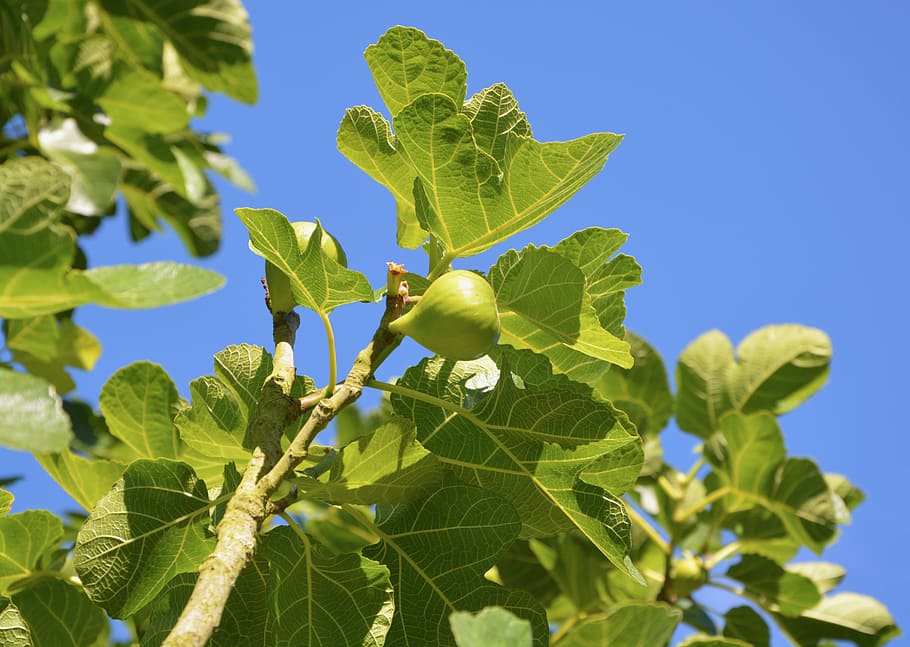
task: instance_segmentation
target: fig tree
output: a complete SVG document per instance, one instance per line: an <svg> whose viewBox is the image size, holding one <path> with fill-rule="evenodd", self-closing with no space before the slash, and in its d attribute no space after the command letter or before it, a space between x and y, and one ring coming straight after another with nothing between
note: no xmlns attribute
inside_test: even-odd
<svg viewBox="0 0 910 647"><path fill-rule="evenodd" d="M291 290L290 280L285 274L267 260L265 271L272 311L277 312L290 312L297 304ZM327 256L342 266L347 267L346 256L342 247L336 239L323 229L323 234L320 242L322 251ZM316 223L307 221L291 222L296 235L299 250L303 253L306 248L313 233L316 229Z"/></svg>
<svg viewBox="0 0 910 647"><path fill-rule="evenodd" d="M489 283L481 276L465 270L454 270L442 275L430 285L413 308L389 324L389 329L394 333L407 335L429 350L445 358L456 360L469 360L482 356L498 341L500 330L500 320L493 291Z"/></svg>

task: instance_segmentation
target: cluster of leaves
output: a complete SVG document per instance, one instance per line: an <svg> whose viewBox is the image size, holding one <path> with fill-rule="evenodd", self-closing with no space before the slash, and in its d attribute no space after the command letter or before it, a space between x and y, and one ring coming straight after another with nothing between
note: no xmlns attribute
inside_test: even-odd
<svg viewBox="0 0 910 647"><path fill-rule="evenodd" d="M71 429L56 400L47 396L49 385L60 395L75 388L67 367L90 370L101 352L100 341L73 321L72 308L90 303L119 308L148 308L196 297L218 288L224 281L212 272L171 262L89 268L78 237L93 233L107 217L115 214L118 201L126 207L131 237L136 241L161 228L162 219L177 231L192 255L203 256L216 251L222 227L218 195L205 173L210 168L247 187L246 174L219 149L224 136L193 131L189 121L205 112L204 87L249 103L256 99L256 81L250 58L251 42L246 13L238 0L198 0L178 5L170 2L17 0L0 5L0 260L0 309L8 361L0 366L0 397L12 415L0 422L0 438L7 446L44 452L64 447ZM15 392L46 393L37 412L16 404ZM34 431L48 425L57 431L51 435ZM14 363L26 372L8 369Z"/></svg>
<svg viewBox="0 0 910 647"><path fill-rule="evenodd" d="M659 355L623 327L625 290L641 280L635 260L618 252L627 237L620 231L590 227L556 244L506 251L486 272L502 315L502 342L475 362L426 357L392 384L370 379L365 385L390 394L382 409L365 419L353 407L339 411L337 447L313 447L290 481L295 496L282 496L284 521L263 526L256 551L234 585L211 645L288 645L666 645L681 621L701 631L684 645L767 646L771 617L800 646L843 638L861 646L883 644L898 631L887 611L870 597L833 592L844 570L824 562L789 563L802 546L821 552L863 497L844 477L823 474L811 460L788 457L775 417L801 403L824 384L832 350L823 332L798 326L765 327L734 348L722 333L710 333L696 340L678 360L675 397ZM215 355L214 374L192 381L187 403L161 367L139 362L117 372L101 391L101 416L82 410L88 456L65 449L40 456L44 467L89 513L74 539L60 520L43 511L8 514L11 496L0 498L0 643L101 645L106 639L104 616L130 619L140 645L161 645L184 609L232 496L242 482L237 466L250 460L261 393L273 373L273 359L263 348L237 344ZM366 106L348 110L338 131L339 150L396 196L399 244L426 248L428 276L407 275L415 294L457 261L484 251L549 215L600 170L621 138L606 132L567 142L538 143L509 89L499 83L466 99L466 73L461 59L415 29L395 27L365 53L392 121ZM316 235L302 251L286 218L275 210L241 209L253 250L288 275L296 301L323 317L346 303L373 299L374 291L360 273L343 268L322 253ZM663 463L659 435L674 414L680 428L699 437L701 458L685 473ZM703 586L739 591L750 601L717 618L696 600ZM291 396L319 392L313 381L298 375ZM284 448L305 421L305 416L283 429Z"/></svg>

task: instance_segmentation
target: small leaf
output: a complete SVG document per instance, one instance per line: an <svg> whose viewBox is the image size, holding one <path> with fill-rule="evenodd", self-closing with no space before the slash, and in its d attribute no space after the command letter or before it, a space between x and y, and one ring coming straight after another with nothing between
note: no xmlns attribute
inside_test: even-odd
<svg viewBox="0 0 910 647"><path fill-rule="evenodd" d="M71 180L63 170L44 159L36 156L18 158L14 157L0 164L0 234L8 232L29 235L56 223L69 198Z"/></svg>
<svg viewBox="0 0 910 647"><path fill-rule="evenodd" d="M58 453L46 454L35 454L35 459L56 482L78 503L87 511L91 510L97 502L108 492L126 468L125 464L115 461L95 457L90 460L72 452L68 448Z"/></svg>
<svg viewBox="0 0 910 647"><path fill-rule="evenodd" d="M589 647L595 645L602 647L651 647L668 643L683 614L678 610L661 603L633 601L611 606L606 612L590 615L577 624L560 640L555 643L555 647Z"/></svg>
<svg viewBox="0 0 910 647"><path fill-rule="evenodd" d="M266 533L259 553L270 562L271 572L267 590L274 626L274 644L279 646L334 645L381 645L389 628L393 611L393 597L387 568L365 557L355 554L335 555L305 535L297 535L288 527L280 527Z"/></svg>
<svg viewBox="0 0 910 647"><path fill-rule="evenodd" d="M729 568L726 575L745 584L745 594L768 610L788 616L796 616L819 603L821 599L819 592L812 580L797 573L785 570L770 559L754 555L743 555L740 561Z"/></svg>
<svg viewBox="0 0 910 647"><path fill-rule="evenodd" d="M63 536L63 525L59 518L45 510L29 510L19 513L0 517L0 594L6 594L15 582L31 575L34 570L40 570L39 562L46 553L57 546Z"/></svg>
<svg viewBox="0 0 910 647"><path fill-rule="evenodd" d="M172 419L184 405L172 381L163 368L150 362L143 361L131 364L112 375L102 388L99 401L111 433L134 451L136 455L146 458L177 458L181 450L181 442Z"/></svg>
<svg viewBox="0 0 910 647"><path fill-rule="evenodd" d="M450 625L457 647L530 647L533 643L533 636L530 622L519 618L505 609L498 607L487 607L475 614L464 611L453 612L450 616Z"/></svg>
<svg viewBox="0 0 910 647"><path fill-rule="evenodd" d="M676 370L677 400L676 421L681 429L705 438L717 429L720 415L727 409L725 387L725 375L734 362L733 347L727 336L716 329L702 335L690 344L680 355Z"/></svg>
<svg viewBox="0 0 910 647"><path fill-rule="evenodd" d="M59 451L68 447L71 436L71 429L69 419L64 412L59 398L52 387L42 379L0 367L0 410L3 414L0 418L0 444L11 448L34 452L46 452Z"/></svg>
<svg viewBox="0 0 910 647"><path fill-rule="evenodd" d="M224 285L224 278L214 271L194 266L170 262L155 262L139 265L122 265L93 268L86 271L82 274L100 289L103 295L96 302L104 306L129 309L158 307L197 298L218 289Z"/></svg>
<svg viewBox="0 0 910 647"><path fill-rule="evenodd" d="M900 631L886 607L873 598L855 593L845 592L826 597L815 607L805 612L798 618L774 616L784 630L798 645L816 645L824 639L849 641L860 647L877 647L900 635Z"/></svg>
<svg viewBox="0 0 910 647"><path fill-rule="evenodd" d="M396 26L390 29L374 44L369 46L364 54L380 93L390 112L394 116L419 96L430 93L440 93L449 97L459 105L465 101L467 74L464 63L440 42L429 38L422 31L408 27Z"/></svg>
<svg viewBox="0 0 910 647"><path fill-rule="evenodd" d="M145 70L118 61L114 66L110 81L102 93L96 100L110 119L111 123L118 126L137 127L151 133L168 133L182 130L188 126L190 116L185 101L176 94L165 88L160 77Z"/></svg>
<svg viewBox="0 0 910 647"><path fill-rule="evenodd" d="M762 617L749 606L738 606L727 611L724 616L725 623L723 630L723 635L728 638L741 640L748 643L754 647L770 647L770 630Z"/></svg>
<svg viewBox="0 0 910 647"><path fill-rule="evenodd" d="M6 321L5 335L7 348L13 351L24 351L41 361L50 361L58 355L58 325L56 319L48 314L40 316L21 319L10 319Z"/></svg>
<svg viewBox="0 0 910 647"><path fill-rule="evenodd" d="M326 481L318 481L305 477L296 480L306 491L308 496L315 496L336 504L349 503L366 505L405 502L424 497L432 489L440 484L442 477L442 468L437 459L416 441L416 429L412 421L399 417L394 417L377 428L374 433L356 440L339 451L332 464L331 470Z"/></svg>
<svg viewBox="0 0 910 647"><path fill-rule="evenodd" d="M320 249L320 236L313 235L306 250L302 252L298 249L297 238L287 218L279 212L271 209L259 209L239 208L234 211L249 231L251 250L271 263L289 277L293 293L298 303L319 313L326 314L339 305L359 301L371 302L373 293L365 276L357 272L345 268L332 260Z"/></svg>
<svg viewBox="0 0 910 647"><path fill-rule="evenodd" d="M95 645L107 636L108 622L103 610L92 603L81 589L54 578L46 577L14 596L12 600L24 621L34 645L52 645L56 647L79 647ZM0 644L9 645L4 639L2 626L0 626Z"/></svg>
<svg viewBox="0 0 910 647"><path fill-rule="evenodd" d="M80 530L76 540L74 566L90 598L105 608L112 617L122 618L132 615L154 600L170 580L178 574L195 571L214 546L214 541L205 534L210 504L205 485L188 465L164 459L136 461L129 466L110 492L99 501Z"/></svg>
<svg viewBox="0 0 910 647"><path fill-rule="evenodd" d="M484 579L483 574L504 552L509 543L515 539L521 527L518 515L508 503L489 492L459 484L451 484L440 488L418 503L381 506L378 510L376 531L383 540L377 545L365 549L364 554L385 564L389 568L391 581L395 583L395 615L387 639L390 644L410 643L454 647L456 643L450 631L449 616L456 611L475 611L488 606L501 606L523 618L531 621L535 645L546 645L548 633L542 608L528 594L511 592Z"/></svg>

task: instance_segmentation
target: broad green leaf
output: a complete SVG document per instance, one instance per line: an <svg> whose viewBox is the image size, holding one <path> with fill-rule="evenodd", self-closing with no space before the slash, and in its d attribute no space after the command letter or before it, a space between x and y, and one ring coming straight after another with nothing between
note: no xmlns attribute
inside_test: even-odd
<svg viewBox="0 0 910 647"><path fill-rule="evenodd" d="M831 344L827 335L820 330L794 324L764 327L748 335L737 347L737 360L727 376L727 388L732 406L745 412L767 410L779 415L797 407L823 386L827 379L832 352Z"/></svg>
<svg viewBox="0 0 910 647"><path fill-rule="evenodd" d="M762 617L755 610L748 606L737 606L727 611L724 615L724 621L723 633L724 637L741 640L748 643L754 647L770 647L770 630Z"/></svg>
<svg viewBox="0 0 910 647"><path fill-rule="evenodd" d="M5 490L0 489L0 515L6 515L10 511L14 498L13 494Z"/></svg>
<svg viewBox="0 0 910 647"><path fill-rule="evenodd" d="M89 460L64 448L60 453L45 454L35 453L35 459L56 482L78 503L87 511L91 510L94 506L111 488L126 468L125 464L115 461L95 457Z"/></svg>
<svg viewBox="0 0 910 647"><path fill-rule="evenodd" d="M105 137L122 149L136 162L163 181L164 185L135 171L128 171L122 179L120 187L128 198L138 202L146 194L150 195L145 199L153 203L159 200L166 190L170 189L189 201L189 195L183 173L174 154L174 149L162 135L149 132L139 126L133 126L116 124L105 129Z"/></svg>
<svg viewBox="0 0 910 647"><path fill-rule="evenodd" d="M601 327L585 289L586 280L582 271L570 261L546 249L529 246L519 252L512 250L501 256L488 273L500 311L502 330L501 342L520 348L527 348L548 356L556 369L579 381L586 382L594 381L613 363L630 369L632 362L628 344Z"/></svg>
<svg viewBox="0 0 910 647"><path fill-rule="evenodd" d="M552 250L571 261L583 271L587 280L586 291L591 299L601 325L616 336L623 337L624 331L623 326L626 310L624 302L625 290L641 283L641 268L633 257L621 254L611 258L626 241L629 236L618 229L605 229L593 227L576 232L556 245Z"/></svg>
<svg viewBox="0 0 910 647"><path fill-rule="evenodd" d="M685 349L679 358L676 370L677 399L676 412L676 421L681 429L705 438L718 429L718 421L721 414L727 409L725 387L725 377L728 370L734 363L733 347L726 335L715 329L700 336Z"/></svg>
<svg viewBox="0 0 910 647"><path fill-rule="evenodd" d="M465 257L479 253L540 221L566 201L602 168L608 156L619 144L621 136L609 133L596 134L566 142L540 143L526 137L508 134L506 166L501 167L491 155L479 148L475 142L488 138L491 124L477 123L477 134L469 117L460 112L460 105L444 94L425 94L410 103L395 116L393 122L398 138L399 146L417 172L418 181L415 185L415 201L420 225L443 243L452 257Z"/></svg>
<svg viewBox="0 0 910 647"><path fill-rule="evenodd" d="M0 643L8 647L33 647L33 643L31 637L28 626L21 614L12 601L0 596Z"/></svg>
<svg viewBox="0 0 910 647"><path fill-rule="evenodd" d="M126 15L118 15L105 12L101 25L105 32L116 45L118 57L126 61L135 68L143 68L161 77L163 64L162 59L165 40L162 34L152 23L142 20L140 16L134 18Z"/></svg>
<svg viewBox="0 0 910 647"><path fill-rule="evenodd" d="M566 533L546 540L530 539L529 548L537 562L557 584L561 592L575 610L581 612L602 606L605 597L604 592L609 589L607 582L608 574L617 571L609 561L605 560L599 550L583 537ZM639 585L639 593L643 590Z"/></svg>
<svg viewBox="0 0 910 647"><path fill-rule="evenodd" d="M534 643L530 621L519 618L505 609L498 607L487 607L475 614L465 611L453 612L450 617L450 625L456 644L460 647L529 647Z"/></svg>
<svg viewBox="0 0 910 647"><path fill-rule="evenodd" d="M224 462L231 461L243 462L249 459L250 451L243 446L248 429L248 418L243 415L235 397L222 382L213 376L205 376L193 380L190 384L192 406L179 412L174 421L183 442L205 456L216 457Z"/></svg>
<svg viewBox="0 0 910 647"><path fill-rule="evenodd" d="M199 267L171 262L155 262L139 265L120 265L91 268L82 274L100 289L101 294L96 303L110 307L130 309L159 307L197 298L221 288L224 284L224 278L216 272Z"/></svg>
<svg viewBox="0 0 910 647"><path fill-rule="evenodd" d="M846 575L846 570L840 565L828 562L816 561L811 562L800 562L787 564L784 568L789 572L795 573L807 578L813 582L820 593L824 595L828 593L839 585L843 580Z"/></svg>
<svg viewBox="0 0 910 647"><path fill-rule="evenodd" d="M147 21L156 27L176 49L188 74L201 82L212 91L224 93L244 103L255 103L257 96L257 83L251 61L252 43L247 12L239 0L193 0L187 3L174 3L167 0L104 0L102 6L108 13Z"/></svg>
<svg viewBox="0 0 910 647"><path fill-rule="evenodd" d="M90 647L94 645L107 644L108 622L103 610L91 602L80 588L51 577L46 577L11 598L27 627L33 644L37 646L50 645L57 647ZM0 631L0 643L7 645L3 640L2 628Z"/></svg>
<svg viewBox="0 0 910 647"><path fill-rule="evenodd" d="M56 222L69 198L70 188L70 178L63 170L42 158L33 156L10 159L0 165L0 234L11 232L22 234L32 234Z"/></svg>
<svg viewBox="0 0 910 647"><path fill-rule="evenodd" d="M182 130L188 126L190 116L185 101L180 97L163 86L161 78L150 72L118 62L114 67L110 81L102 94L95 99L110 119L111 123L118 126L137 127L151 133L168 133Z"/></svg>
<svg viewBox="0 0 910 647"><path fill-rule="evenodd" d="M303 499L293 506L293 510L305 518L305 531L329 550L337 554L356 553L365 547L379 541L379 537L358 518L358 512L369 516L373 514L369 506L362 507L350 505L343 507L333 506L317 500Z"/></svg>
<svg viewBox="0 0 910 647"><path fill-rule="evenodd" d="M66 318L59 322L58 360L65 365L88 371L93 369L95 364L101 353L101 345L97 338L88 331L74 323L72 319Z"/></svg>
<svg viewBox="0 0 910 647"><path fill-rule="evenodd" d="M865 493L854 485L844 476L840 474L830 473L825 473L825 479L830 489L843 503L846 510L845 518L840 521L840 523L850 523L850 513L865 500Z"/></svg>
<svg viewBox="0 0 910 647"><path fill-rule="evenodd" d="M642 437L658 434L666 425L673 412L674 403L665 368L661 357L646 341L634 334L627 331L624 338L629 344L634 363L630 370L615 366L605 373L595 386L595 393L609 400L618 408L626 412Z"/></svg>
<svg viewBox="0 0 910 647"><path fill-rule="evenodd" d="M387 188L395 198L397 217L397 242L399 246L412 249L419 247L427 237L427 233L421 227L417 219L414 202L413 189L416 172L407 160L397 149L397 140L391 130L391 126L381 114L366 106L357 106L347 110L338 130L337 145L340 152L373 179Z"/></svg>
<svg viewBox="0 0 910 647"><path fill-rule="evenodd" d="M335 458L327 478L318 481L305 477L298 478L297 482L308 494L336 504L351 503L366 505L405 502L424 497L428 491L438 486L442 479L442 468L437 459L416 441L416 429L414 423L407 419L393 416L389 421L378 427L374 433L358 439L341 449Z"/></svg>
<svg viewBox="0 0 910 647"><path fill-rule="evenodd" d="M463 107L464 114L471 120L472 129L476 135L476 142L479 149L487 153L501 166L507 166L511 152L509 142L511 136L532 137L531 128L525 115L520 109L517 102L506 84L498 83L475 94Z"/></svg>
<svg viewBox="0 0 910 647"><path fill-rule="evenodd" d="M580 481L579 474L600 457L640 440L622 424L624 417L608 404L593 400L589 389L551 373L546 359L524 351L516 352L501 348L497 352L503 377L478 405L466 409L465 383L475 374L489 369L481 362L454 362L433 357L408 370L398 384L439 399L438 404L393 393L392 402L395 411L417 423L417 439L463 480L494 491L512 503L521 515L524 537L549 535L577 527L621 570L640 578L628 556L630 545L630 527L623 503L602 489ZM519 387L511 372L523 379L524 389Z"/></svg>
<svg viewBox="0 0 910 647"><path fill-rule="evenodd" d="M105 417L111 434L121 440L139 456L146 458L177 458L181 450L181 442L173 421L174 417L185 405L171 379L161 366L142 360L123 368L110 377L102 388L99 400L101 410Z"/></svg>
<svg viewBox="0 0 910 647"><path fill-rule="evenodd" d="M709 635L699 634L690 637L679 643L676 647L753 647L752 643L733 638L720 637Z"/></svg>
<svg viewBox="0 0 910 647"><path fill-rule="evenodd" d="M651 647L667 644L682 616L681 612L662 603L633 601L612 606L604 613L589 615L574 626L560 639L554 643L554 647Z"/></svg>
<svg viewBox="0 0 910 647"><path fill-rule="evenodd" d="M37 137L43 152L67 172L71 178L71 191L66 207L70 211L88 216L102 215L108 211L114 200L117 185L121 172L121 160L113 149L99 147L95 142L84 135L79 128L75 119L68 118L38 130Z"/></svg>
<svg viewBox="0 0 910 647"><path fill-rule="evenodd" d="M274 622L274 645L303 647L321 645L346 646L381 645L392 621L393 597L387 568L366 557L355 554L336 555L305 535L297 535L288 527L280 527L268 532L263 539L260 555L268 560L271 568L268 586L268 599Z"/></svg>
<svg viewBox="0 0 910 647"><path fill-rule="evenodd" d="M31 575L33 571L38 569L40 559L49 551L57 546L63 536L63 525L59 518L45 510L29 510L19 513L0 517L0 594L6 594L15 582Z"/></svg>
<svg viewBox="0 0 910 647"><path fill-rule="evenodd" d="M790 618L779 616L774 617L784 630L798 645L817 645L824 639L849 641L860 647L877 647L900 635L900 631L886 607L873 598L855 593L845 592L826 597L814 608L805 612L799 618Z"/></svg>
<svg viewBox="0 0 910 647"><path fill-rule="evenodd" d="M543 604L548 607L560 593L560 586L552 576L549 570L541 564L536 554L532 550L531 545L540 541L518 539L511 544L505 554L497 563L496 568L497 582L501 583L509 589L526 591Z"/></svg>
<svg viewBox="0 0 910 647"><path fill-rule="evenodd" d="M268 647L274 644L271 625L271 618L266 587L269 575L269 565L261 556L257 557L242 570L232 589L218 626L207 645L211 647ZM143 633L140 647L155 647L161 644L170 632L190 598L197 578L194 573L182 573L170 581L150 608L151 612L148 630Z"/></svg>
<svg viewBox="0 0 910 647"><path fill-rule="evenodd" d="M128 617L152 602L171 579L178 574L195 571L214 546L214 540L206 535L210 504L205 485L188 465L164 459L136 461L129 466L110 492L98 502L78 533L74 555L74 566L90 598L105 608L112 617Z"/></svg>
<svg viewBox="0 0 910 647"><path fill-rule="evenodd" d="M775 478L781 465L786 458L786 451L782 434L774 416L767 413L760 413L747 416L731 412L720 420L720 426L723 443L720 449L720 457L706 451L707 458L719 468L719 475L734 491L746 493L743 498L731 497L726 505L732 511L753 505L754 498L747 495L768 496L773 488Z"/></svg>
<svg viewBox="0 0 910 647"><path fill-rule="evenodd" d="M6 321L5 335L7 348L13 351L25 351L39 360L48 361L56 357L58 352L58 327L56 319L48 314L24 319L11 319Z"/></svg>
<svg viewBox="0 0 910 647"><path fill-rule="evenodd" d="M70 420L63 411L59 397L48 383L37 377L0 367L0 410L4 413L0 418L0 444L15 449L34 452L45 452L60 451L68 446L71 435Z"/></svg>
<svg viewBox="0 0 910 647"><path fill-rule="evenodd" d="M299 304L325 315L339 305L359 301L371 302L373 294L366 277L359 273L345 268L331 259L321 250L320 235L312 235L307 249L301 252L298 248L296 235L286 217L279 212L271 209L259 209L239 208L234 211L249 231L251 250L275 265L278 269L289 277L293 293Z"/></svg>
<svg viewBox="0 0 910 647"><path fill-rule="evenodd" d="M465 100L467 71L464 64L456 54L446 49L442 43L429 38L416 28L397 26L388 30L377 42L366 49L364 55L378 89L391 114L395 116L407 105L423 94L438 93L448 96L459 105Z"/></svg>
<svg viewBox="0 0 910 647"><path fill-rule="evenodd" d="M821 601L821 595L812 580L795 572L785 570L772 560L755 555L743 555L740 561L727 569L726 576L739 581L745 586L745 594L769 611L779 613L786 616L797 616Z"/></svg>
<svg viewBox="0 0 910 647"><path fill-rule="evenodd" d="M513 592L485 580L483 576L520 532L521 522L515 510L504 500L487 491L459 484L449 484L438 489L419 502L378 507L376 531L382 542L364 550L364 555L387 565L395 592L395 615L387 638L388 644L436 645L443 647L457 645L449 627L449 616L456 611L476 611L489 606L502 606L519 617L531 621L535 645L546 645L548 633L542 608L528 594Z"/></svg>
<svg viewBox="0 0 910 647"><path fill-rule="evenodd" d="M43 330L37 330L31 326L27 327L25 341L46 355L47 348L30 342L54 341L54 353L47 359L34 356L31 352L17 348L15 343L8 344L12 351L13 360L23 365L30 374L42 378L54 386L58 393L64 394L74 389L75 384L64 366L71 366L85 370L91 370L101 353L100 343L92 334L77 325L70 319L57 320L49 315L44 315L28 320L10 320L10 330L14 330L16 322L27 322L46 321L52 329L52 335L44 340L37 339L38 334L48 333L47 326L39 325Z"/></svg>

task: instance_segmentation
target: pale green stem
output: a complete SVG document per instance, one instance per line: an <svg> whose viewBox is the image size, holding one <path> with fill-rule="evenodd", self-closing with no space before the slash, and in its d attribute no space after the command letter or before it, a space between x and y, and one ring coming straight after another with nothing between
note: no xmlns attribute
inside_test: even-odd
<svg viewBox="0 0 910 647"><path fill-rule="evenodd" d="M740 550L741 544L738 540L734 540L722 547L711 555L710 559L705 559L705 568L709 570L713 569L716 565L729 558L737 554Z"/></svg>
<svg viewBox="0 0 910 647"><path fill-rule="evenodd" d="M665 554L670 555L672 551L670 544L665 540L661 536L655 528L630 504L623 499L628 516L629 515L631 521L639 527L660 549Z"/></svg>
<svg viewBox="0 0 910 647"><path fill-rule="evenodd" d="M691 482L695 477L697 473L705 463L705 458L702 456L697 460L687 473L684 478L684 482L687 484Z"/></svg>
<svg viewBox="0 0 910 647"><path fill-rule="evenodd" d="M675 501L679 501L684 497L684 493L681 491L663 475L660 475L657 480L658 484L670 498Z"/></svg>
<svg viewBox="0 0 910 647"><path fill-rule="evenodd" d="M328 346L329 370L329 377L327 385L325 389L325 396L328 397L333 394L337 380L337 362L335 340L333 328L327 314L323 313L319 313L325 328Z"/></svg>
<svg viewBox="0 0 910 647"><path fill-rule="evenodd" d="M682 522L689 518L691 515L696 514L706 508L713 503L729 494L731 489L725 486L713 491L696 503L688 508L674 513L673 520L677 522Z"/></svg>
<svg viewBox="0 0 910 647"><path fill-rule="evenodd" d="M482 427L486 424L467 409L462 406L428 394L405 387L372 379L364 383L364 386L391 393L401 395L437 406L444 409L463 416L469 420Z"/></svg>
<svg viewBox="0 0 910 647"><path fill-rule="evenodd" d="M446 252L440 260L433 266L431 271L427 278L431 283L442 274L446 272L455 258L450 252Z"/></svg>
<svg viewBox="0 0 910 647"><path fill-rule="evenodd" d="M292 530L304 543L308 543L308 538L303 530L294 518L285 511L282 511L277 513L279 517L283 519Z"/></svg>

